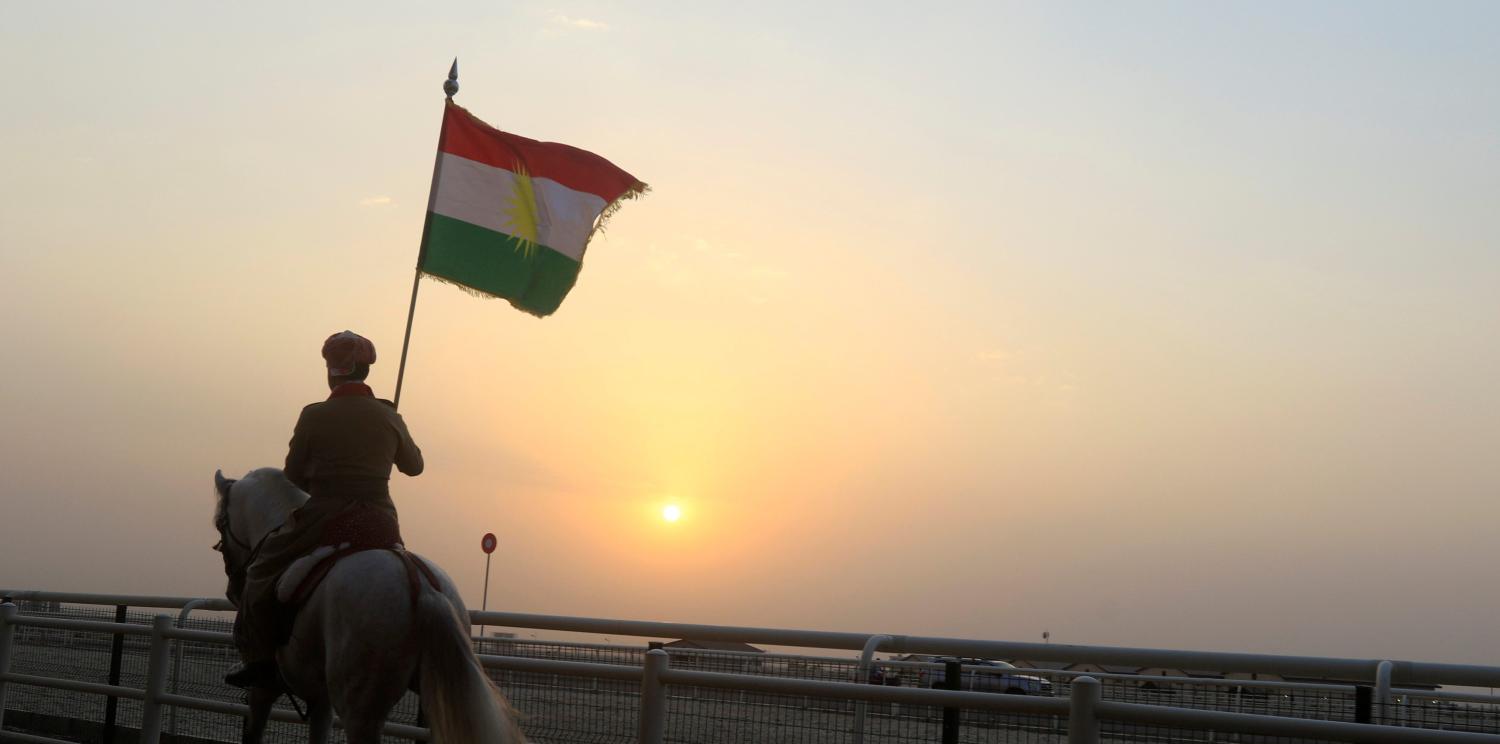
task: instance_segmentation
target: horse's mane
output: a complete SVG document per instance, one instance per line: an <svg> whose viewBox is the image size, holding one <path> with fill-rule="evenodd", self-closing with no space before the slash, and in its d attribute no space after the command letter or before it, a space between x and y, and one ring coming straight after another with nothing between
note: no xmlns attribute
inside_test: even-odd
<svg viewBox="0 0 1500 744"><path fill-rule="evenodd" d="M214 525L217 526L224 524L225 512L226 494L222 491L216 488L216 504L214 514Z"/></svg>
<svg viewBox="0 0 1500 744"><path fill-rule="evenodd" d="M298 505L307 499L307 495L287 478L283 470L275 467L263 467L251 471L242 478L234 481L234 485L245 484L269 497L275 497L284 504ZM215 510L215 524L222 524L226 515L227 493L219 492Z"/></svg>
<svg viewBox="0 0 1500 744"><path fill-rule="evenodd" d="M270 491L279 491L288 496L305 495L298 487L291 482L282 469L273 467L263 467L251 471L241 480L255 482L266 481L257 487Z"/></svg>

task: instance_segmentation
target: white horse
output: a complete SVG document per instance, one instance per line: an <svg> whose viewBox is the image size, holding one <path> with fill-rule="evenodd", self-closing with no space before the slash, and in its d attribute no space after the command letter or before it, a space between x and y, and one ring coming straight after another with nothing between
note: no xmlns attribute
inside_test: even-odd
<svg viewBox="0 0 1500 744"><path fill-rule="evenodd" d="M387 550L370 550L346 556L333 567L298 612L290 641L276 654L282 674L292 692L308 701L309 742L326 743L334 712L338 715L350 744L378 744L389 711L409 688L416 688L437 744L521 744L525 741L510 707L484 672L470 645L468 613L449 576L421 557L442 586L440 592L421 579L414 613L407 570L402 560ZM218 496L215 518L231 595L236 596L253 548L309 498L276 468L261 468L236 481L215 473ZM244 729L244 744L259 744L277 693L259 690L250 692L251 715Z"/></svg>

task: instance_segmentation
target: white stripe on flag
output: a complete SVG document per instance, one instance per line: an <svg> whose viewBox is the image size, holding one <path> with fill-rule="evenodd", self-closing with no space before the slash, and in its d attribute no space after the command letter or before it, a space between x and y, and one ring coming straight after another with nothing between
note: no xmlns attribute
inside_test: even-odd
<svg viewBox="0 0 1500 744"><path fill-rule="evenodd" d="M435 213L509 235L517 234L505 214L506 204L515 190L516 175L507 170L446 153L440 153L440 173L431 209ZM548 178L532 178L538 206L538 229L537 242L575 260L581 260L586 242L595 220L607 205L601 197L587 192L575 191Z"/></svg>

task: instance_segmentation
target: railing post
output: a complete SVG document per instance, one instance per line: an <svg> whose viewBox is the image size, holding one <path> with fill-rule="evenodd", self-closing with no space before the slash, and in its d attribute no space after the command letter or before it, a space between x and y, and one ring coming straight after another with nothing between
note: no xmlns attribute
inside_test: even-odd
<svg viewBox="0 0 1500 744"><path fill-rule="evenodd" d="M1391 681L1394 664L1388 660L1378 662L1376 669L1376 681L1374 699L1376 707L1376 722L1381 724L1394 725L1396 712L1393 708L1394 698L1392 694L1392 685Z"/></svg>
<svg viewBox="0 0 1500 744"><path fill-rule="evenodd" d="M867 640L862 650L860 658L856 668L856 683L865 684L869 682L874 652L882 643L891 640L891 635L874 635ZM869 705L867 701L857 701L853 729L852 744L863 744L867 712Z"/></svg>
<svg viewBox="0 0 1500 744"><path fill-rule="evenodd" d="M171 644L173 660L173 670L171 676L171 692L176 695L179 691L180 680L184 653L182 640L177 640ZM214 600L201 598L189 601L182 608L179 613L174 627L181 628L194 610ZM168 733L177 734L177 706L173 706L170 712L167 729ZM422 725L419 707L419 725Z"/></svg>
<svg viewBox="0 0 1500 744"><path fill-rule="evenodd" d="M2 726L5 712L6 688L5 676L9 671L12 652L14 629L13 621L18 612L17 606L7 601L0 605L0 726Z"/></svg>
<svg viewBox="0 0 1500 744"><path fill-rule="evenodd" d="M944 707L942 714L942 744L958 744L961 715L961 709L950 707ZM945 674L943 684L943 688L951 690L962 690L962 665L960 661L946 661L945 666Z"/></svg>
<svg viewBox="0 0 1500 744"><path fill-rule="evenodd" d="M661 675L668 667L669 658L665 650L657 648L647 652L644 661L641 688L641 702L639 744L662 744L664 738L667 695L665 687L661 680Z"/></svg>
<svg viewBox="0 0 1500 744"><path fill-rule="evenodd" d="M1096 707L1101 698L1101 686L1098 680L1089 676L1083 676L1074 679L1071 687L1069 721L1069 744L1100 744L1100 728L1096 713Z"/></svg>
<svg viewBox="0 0 1500 744"><path fill-rule="evenodd" d="M1354 722L1368 724L1372 722L1372 688L1366 685L1356 685L1355 690L1355 711Z"/></svg>
<svg viewBox="0 0 1500 744"><path fill-rule="evenodd" d="M147 675L139 740L141 744L158 744L161 726L161 707L160 699L165 691L167 677L169 642L166 633L172 626L172 619L170 615L160 614L154 618L148 660Z"/></svg>
<svg viewBox="0 0 1500 744"><path fill-rule="evenodd" d="M1393 662L1386 660L1379 662L1376 669L1376 700L1382 705L1390 705L1393 699L1391 690L1392 686L1391 679L1394 666Z"/></svg>
<svg viewBox="0 0 1500 744"><path fill-rule="evenodd" d="M171 652L173 668L170 682L172 695L178 694L180 690L180 682L184 654L183 641L179 639L171 643ZM180 610L175 627L181 628L189 615L199 601L195 600L186 605ZM177 706L173 706L170 715L168 725L168 732L175 736L177 732Z"/></svg>
<svg viewBox="0 0 1500 744"><path fill-rule="evenodd" d="M119 685L120 677L124 642L124 635L120 633L113 633L112 638L110 667L107 682L111 685ZM113 744L116 721L118 698L111 694L107 699L101 740L103 744ZM116 605L115 623L124 624L127 619L127 605Z"/></svg>

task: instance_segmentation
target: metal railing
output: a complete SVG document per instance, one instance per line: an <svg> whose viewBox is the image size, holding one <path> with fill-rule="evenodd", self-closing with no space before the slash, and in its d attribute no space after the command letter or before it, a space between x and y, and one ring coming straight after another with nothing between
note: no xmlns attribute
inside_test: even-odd
<svg viewBox="0 0 1500 744"><path fill-rule="evenodd" d="M800 630L603 619L518 613L470 612L474 623L490 626L553 630L655 638L686 638L826 649L862 650L871 637L883 638L874 649L881 652L1000 659L1025 659L1034 661L1089 662L1104 665L1190 669L1213 669L1220 672L1258 672L1287 676L1374 681L1381 663L1389 664L1391 685L1460 685L1476 687L1500 687L1500 667L1443 663L1180 650L993 641L939 637Z"/></svg>
<svg viewBox="0 0 1500 744"><path fill-rule="evenodd" d="M1090 675L1072 677L1067 699L865 684L857 672L854 682L815 680L671 667L667 651L646 651L639 666L481 654L486 669L628 682L640 685L637 740L654 744L665 741L670 689L702 688L880 704L1050 717L1066 721L1068 742L1091 744L1099 741L1104 723L1158 726L1190 730L1356 742L1500 742L1497 735L1309 719L1102 700L1100 679ZM1490 686L1500 679L1500 668L1463 665L1092 647L1055 646L958 639L695 625L488 612L475 612L470 621L482 625L666 638L686 638L863 651L859 672L869 669L868 655L875 647L890 651L972 657L1102 661L1161 667L1213 668L1216 660L1227 671L1305 674L1412 684L1457 684ZM63 740L4 730L6 689L14 683L141 702L140 742L159 742L163 708L184 708L244 716L247 706L175 694L167 689L173 663L168 651L171 641L231 645L228 633L177 628L171 615L156 615L150 626L22 615L14 604L0 604L0 739L50 744ZM15 631L19 627L107 634L113 638L144 637L149 643L143 688L11 673ZM6 591L0 593L17 599L136 607L221 609L220 600ZM386 734L423 741L429 732L416 726L388 724ZM1136 677L1141 680L1187 682L1187 678ZM1494 702L1494 697L1460 693L1458 697ZM288 711L276 711L276 720L297 721ZM1304 685L1305 689L1338 690L1339 685ZM1018 668L1020 674L1067 674ZM1435 699L1450 692L1419 691ZM1099 675L1105 679L1134 675Z"/></svg>

